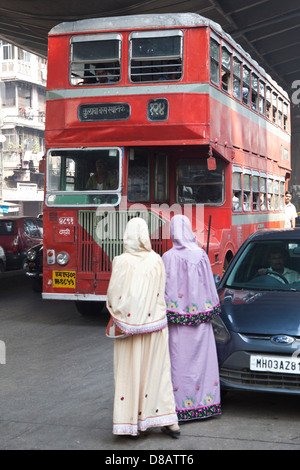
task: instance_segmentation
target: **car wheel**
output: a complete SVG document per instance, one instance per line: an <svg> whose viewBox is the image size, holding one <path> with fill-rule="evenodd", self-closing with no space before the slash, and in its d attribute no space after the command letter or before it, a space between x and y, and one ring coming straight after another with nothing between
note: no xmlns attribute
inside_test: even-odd
<svg viewBox="0 0 300 470"><path fill-rule="evenodd" d="M101 301L97 302L93 301L76 301L75 304L78 311L81 315L86 316L90 316L97 315L101 313L105 305L105 301Z"/></svg>

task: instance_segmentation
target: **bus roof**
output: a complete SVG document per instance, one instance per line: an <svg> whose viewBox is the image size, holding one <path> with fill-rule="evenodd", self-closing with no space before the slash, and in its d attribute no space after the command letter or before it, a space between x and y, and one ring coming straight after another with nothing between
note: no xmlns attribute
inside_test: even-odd
<svg viewBox="0 0 300 470"><path fill-rule="evenodd" d="M73 34L85 32L89 32L111 30L128 30L144 28L158 28L162 27L166 28L177 27L189 27L204 26L209 27L235 47L238 52L262 74L272 85L278 89L287 100L289 100L288 95L256 61L227 33L223 29L219 24L196 13L166 13L164 14L154 14L136 15L109 17L95 18L79 20L71 22L64 22L57 25L50 30L49 35Z"/></svg>

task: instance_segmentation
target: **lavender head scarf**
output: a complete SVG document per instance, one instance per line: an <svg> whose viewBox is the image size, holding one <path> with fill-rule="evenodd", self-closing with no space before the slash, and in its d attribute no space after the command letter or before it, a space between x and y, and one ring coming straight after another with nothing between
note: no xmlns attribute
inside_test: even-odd
<svg viewBox="0 0 300 470"><path fill-rule="evenodd" d="M182 215L176 215L171 219L170 232L173 243L173 248L166 252L162 258L165 265L166 275L165 299L167 307L167 312L168 320L174 323L191 326L198 325L204 322L210 321L214 316L220 313L219 300L210 263L207 255L205 251L197 245L196 239L192 231L191 224L188 218Z"/></svg>

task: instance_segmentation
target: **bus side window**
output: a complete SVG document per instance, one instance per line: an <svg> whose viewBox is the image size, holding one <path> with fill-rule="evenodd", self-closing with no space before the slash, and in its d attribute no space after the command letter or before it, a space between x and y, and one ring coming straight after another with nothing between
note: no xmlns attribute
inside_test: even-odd
<svg viewBox="0 0 300 470"><path fill-rule="evenodd" d="M129 202L144 202L149 201L150 193L149 189L150 187L149 183L150 175L150 166L149 155L147 151L143 149L131 149L129 159L128 171L127 194Z"/></svg>
<svg viewBox="0 0 300 470"><path fill-rule="evenodd" d="M71 85L75 86L90 85L97 85L115 83L120 80L121 58L121 34L112 34L106 35L96 34L94 35L83 35L74 36L71 41L71 58L70 81Z"/></svg>
<svg viewBox="0 0 300 470"><path fill-rule="evenodd" d="M241 61L234 57L233 60L233 95L236 99L240 101L241 99Z"/></svg>
<svg viewBox="0 0 300 470"><path fill-rule="evenodd" d="M244 65L243 68L243 103L248 106L250 105L250 69Z"/></svg>
<svg viewBox="0 0 300 470"><path fill-rule="evenodd" d="M274 199L273 182L273 178L271 177L267 179L267 209L270 210L274 210Z"/></svg>
<svg viewBox="0 0 300 470"><path fill-rule="evenodd" d="M131 82L149 82L172 81L177 81L182 78L183 70L183 32L178 29L173 31L166 31L162 32L156 31L132 33L130 40L130 78Z"/></svg>
<svg viewBox="0 0 300 470"><path fill-rule="evenodd" d="M271 90L268 86L266 89L266 116L270 121L271 119Z"/></svg>
<svg viewBox="0 0 300 470"><path fill-rule="evenodd" d="M252 207L253 211L259 211L260 207L259 200L259 176L257 175L253 175L252 178L252 205L253 203Z"/></svg>
<svg viewBox="0 0 300 470"><path fill-rule="evenodd" d="M252 74L252 78L251 81L252 85L251 90L251 107L252 109L257 111L258 109L258 77L254 74Z"/></svg>
<svg viewBox="0 0 300 470"><path fill-rule="evenodd" d="M265 85L261 80L259 83L259 110L260 114L265 115Z"/></svg>
<svg viewBox="0 0 300 470"><path fill-rule="evenodd" d="M241 211L242 205L242 189L241 176L241 172L237 171L233 172L232 179L233 194L232 197L233 211L236 212Z"/></svg>
<svg viewBox="0 0 300 470"><path fill-rule="evenodd" d="M267 210L267 206L266 189L266 178L264 177L260 177L260 209L261 211L265 211Z"/></svg>
<svg viewBox="0 0 300 470"><path fill-rule="evenodd" d="M227 49L226 47L222 47L222 68L221 72L222 78L222 89L228 93L231 93L231 54Z"/></svg>
<svg viewBox="0 0 300 470"><path fill-rule="evenodd" d="M169 200L169 162L167 154L158 151L155 155L155 162L154 191L154 197L156 202L165 202Z"/></svg>
<svg viewBox="0 0 300 470"><path fill-rule="evenodd" d="M250 211L251 209L251 175L247 173L244 173L243 176L243 207L244 211Z"/></svg>
<svg viewBox="0 0 300 470"><path fill-rule="evenodd" d="M220 78L220 47L218 42L212 39L211 38L210 47L210 76L211 80L215 85L219 86Z"/></svg>

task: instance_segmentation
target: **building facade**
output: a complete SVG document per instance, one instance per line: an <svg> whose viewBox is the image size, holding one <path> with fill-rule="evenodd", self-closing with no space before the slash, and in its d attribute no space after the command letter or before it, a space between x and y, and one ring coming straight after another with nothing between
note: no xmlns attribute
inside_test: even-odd
<svg viewBox="0 0 300 470"><path fill-rule="evenodd" d="M44 192L44 175L40 168L40 163L45 151L44 131L45 127L46 85L46 60L32 54L4 41L0 41L0 158L1 162L0 169L0 215L4 213L35 216L42 212L42 207Z"/></svg>

